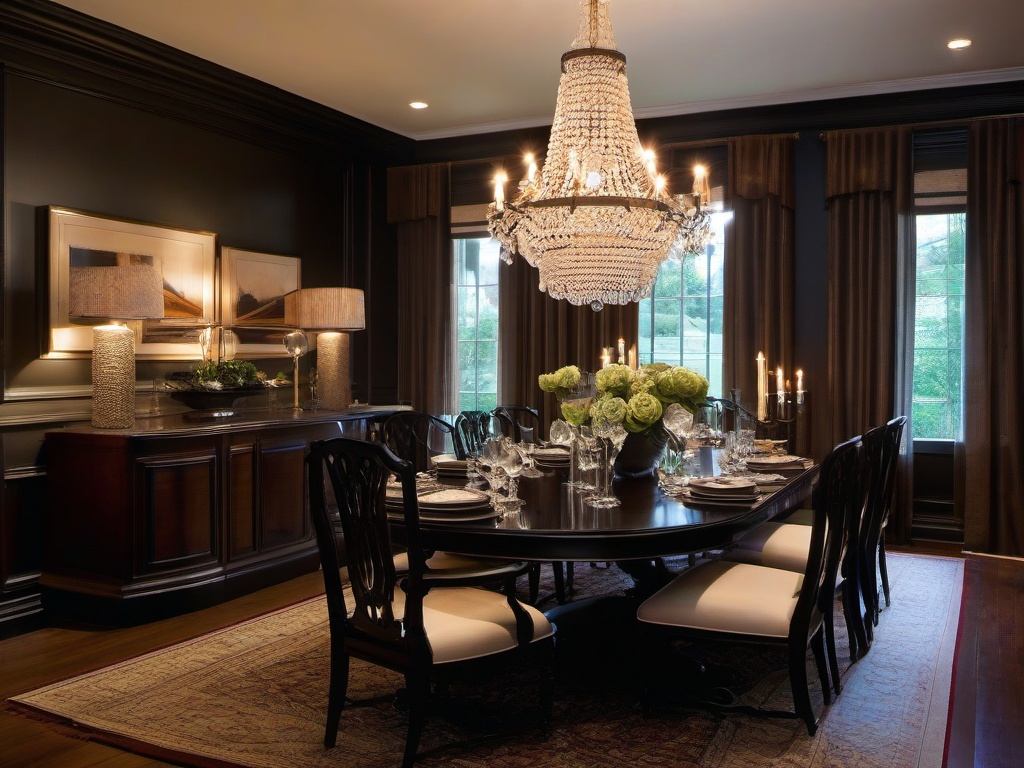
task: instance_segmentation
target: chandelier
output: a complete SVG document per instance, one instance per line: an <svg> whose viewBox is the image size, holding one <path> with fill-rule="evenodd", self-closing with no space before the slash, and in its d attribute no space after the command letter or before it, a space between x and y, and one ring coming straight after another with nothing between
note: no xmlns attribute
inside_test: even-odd
<svg viewBox="0 0 1024 768"><path fill-rule="evenodd" d="M599 310L606 304L624 304L648 297L662 262L671 254L700 253L711 240L708 178L703 169L695 169L693 194L673 196L667 191L664 177L657 174L653 152L641 148L632 112L623 54L616 50L609 12L610 0L580 0L578 35L561 60L562 70L547 153L543 170L528 156L529 167L515 200L505 200L505 175L495 178L495 201L489 206L488 228L501 245L501 256L509 264L516 253L539 270L539 288L554 298Z"/></svg>

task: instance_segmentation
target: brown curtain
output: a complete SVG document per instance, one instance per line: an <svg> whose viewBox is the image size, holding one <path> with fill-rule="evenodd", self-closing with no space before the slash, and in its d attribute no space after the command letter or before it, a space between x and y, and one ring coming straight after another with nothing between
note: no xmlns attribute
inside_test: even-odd
<svg viewBox="0 0 1024 768"><path fill-rule="evenodd" d="M527 405L538 409L544 435L550 422L561 416L554 396L540 390L537 383L538 375L575 363L581 370L594 371L599 367L602 346L614 346L619 338L625 339L627 348L638 343L638 304L607 305L598 313L586 306L574 306L563 300L554 300L538 289L538 270L516 255L511 265L502 264L500 268L500 344L500 377L499 398L504 404Z"/></svg>
<svg viewBox="0 0 1024 768"><path fill-rule="evenodd" d="M741 402L756 413L757 377L756 354L763 351L771 369L781 365L792 377L795 318L794 301L794 136L746 136L730 139L728 143L729 207L733 212L730 235L726 239L723 346L723 379L727 388L738 389Z"/></svg>
<svg viewBox="0 0 1024 768"><path fill-rule="evenodd" d="M901 260L911 258L913 197L912 134L905 126L826 133L829 228L828 337L829 341L827 402L815 402L815 449L819 452L905 412L908 416L906 379L912 369L906 360L906 330L913 327L912 307L906 306L908 271L902 268ZM903 453L898 482L898 497L891 525L893 539L902 541L909 529L910 452Z"/></svg>
<svg viewBox="0 0 1024 768"><path fill-rule="evenodd" d="M1024 408L1021 401L1021 383L1024 378L1024 200L1021 187L1024 176L1024 120L1016 118L979 121L968 126L968 223L965 285L966 308L965 327L964 433L966 460L965 548L969 550L1024 557Z"/></svg>
<svg viewBox="0 0 1024 768"><path fill-rule="evenodd" d="M398 391L400 399L410 402L416 409L439 415L453 413L455 396L450 387L453 351L450 339L452 332L452 266L450 228L449 169L445 163L421 166L393 168L388 170L388 222L395 228L398 259L398 277L395 309L398 314Z"/></svg>

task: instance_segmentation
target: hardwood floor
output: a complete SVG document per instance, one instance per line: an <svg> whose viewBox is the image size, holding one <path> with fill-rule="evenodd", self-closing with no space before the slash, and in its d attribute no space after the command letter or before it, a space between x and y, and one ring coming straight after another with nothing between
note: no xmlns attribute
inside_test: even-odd
<svg viewBox="0 0 1024 768"><path fill-rule="evenodd" d="M1018 734L1024 723L1024 578L1024 560L967 555L961 638L956 664L947 768L1019 765ZM210 609L137 627L118 629L71 627L48 628L0 642L0 694L2 698L175 643L320 594L324 588L319 573L314 573ZM84 767L129 768L167 764L96 743L66 736L50 726L13 713L6 707L0 711L0 766L16 768Z"/></svg>

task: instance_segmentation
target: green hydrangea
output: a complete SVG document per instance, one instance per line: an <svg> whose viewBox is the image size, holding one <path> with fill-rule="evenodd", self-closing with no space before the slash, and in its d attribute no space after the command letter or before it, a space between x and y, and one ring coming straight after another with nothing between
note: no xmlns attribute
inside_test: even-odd
<svg viewBox="0 0 1024 768"><path fill-rule="evenodd" d="M581 378L581 373L578 367L574 365L570 365L560 368L552 373L542 374L538 377L538 385L543 391L553 393L560 398L565 396L578 384Z"/></svg>
<svg viewBox="0 0 1024 768"><path fill-rule="evenodd" d="M598 392L615 396L628 397L635 373L629 366L620 364L613 364L600 369L596 375L596 387Z"/></svg>
<svg viewBox="0 0 1024 768"><path fill-rule="evenodd" d="M641 393L631 397L627 404L627 412L623 424L626 430L633 433L642 432L652 426L661 418L663 410L662 405L658 398L651 394Z"/></svg>
<svg viewBox="0 0 1024 768"><path fill-rule="evenodd" d="M654 376L643 369L641 369L635 376L631 385L630 392L630 396L643 393L657 395L656 382Z"/></svg>
<svg viewBox="0 0 1024 768"><path fill-rule="evenodd" d="M656 383L656 396L664 403L678 403L692 411L706 399L709 385L708 380L703 376L696 372L681 366L674 366L655 374L654 379Z"/></svg>
<svg viewBox="0 0 1024 768"><path fill-rule="evenodd" d="M591 419L595 421L603 420L617 424L622 424L627 414L627 404L625 400L619 397L607 395L595 400L590 410Z"/></svg>
<svg viewBox="0 0 1024 768"><path fill-rule="evenodd" d="M590 415L591 399L579 399L577 400L563 400L560 405L562 414L566 421L573 425L578 427L586 423Z"/></svg>

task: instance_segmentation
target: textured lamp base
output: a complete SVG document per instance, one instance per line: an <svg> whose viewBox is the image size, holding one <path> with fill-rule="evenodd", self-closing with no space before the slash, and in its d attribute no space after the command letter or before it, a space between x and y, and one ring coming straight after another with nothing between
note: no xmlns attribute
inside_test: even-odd
<svg viewBox="0 0 1024 768"><path fill-rule="evenodd" d="M93 335L92 379L93 383L92 426L105 429L131 428L134 424L135 404L135 361L134 332L126 326L108 325L94 327Z"/></svg>
<svg viewBox="0 0 1024 768"><path fill-rule="evenodd" d="M317 362L319 378L319 393L322 406L329 410L339 410L348 408L352 401L349 364L350 352L350 341L348 332L321 332L317 338Z"/></svg>

